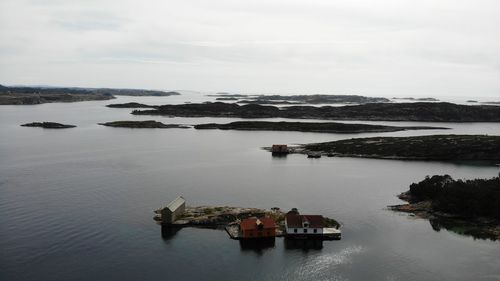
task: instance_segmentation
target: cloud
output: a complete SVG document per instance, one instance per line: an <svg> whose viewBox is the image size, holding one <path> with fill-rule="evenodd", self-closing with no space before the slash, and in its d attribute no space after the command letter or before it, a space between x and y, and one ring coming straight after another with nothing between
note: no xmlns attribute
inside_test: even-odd
<svg viewBox="0 0 500 281"><path fill-rule="evenodd" d="M492 77L500 77L500 39L498 35L500 3L493 0L424 0L420 1L402 0L334 0L330 1L310 0L257 0L244 2L227 0L145 1L130 0L89 1L2 0L0 6L0 77L5 84L44 84L73 85L77 82L92 86L117 86L155 88L179 88L199 90L314 92L356 92L369 95L449 94L474 95L477 91L491 95L500 94L500 81Z"/></svg>

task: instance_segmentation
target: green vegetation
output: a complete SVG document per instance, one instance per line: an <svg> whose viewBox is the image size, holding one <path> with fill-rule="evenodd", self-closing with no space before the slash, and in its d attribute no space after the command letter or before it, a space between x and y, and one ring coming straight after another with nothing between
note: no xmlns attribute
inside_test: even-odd
<svg viewBox="0 0 500 281"><path fill-rule="evenodd" d="M324 219L325 223L325 227L333 227L338 229L341 226L339 222L338 222L334 219L325 217Z"/></svg>
<svg viewBox="0 0 500 281"><path fill-rule="evenodd" d="M433 229L437 231L444 229L461 235L470 236L481 239L500 240L500 176L489 179L459 180L455 180L448 175L436 175L431 177L427 176L423 181L416 183L410 184L410 190L399 195L399 198L408 202L407 204L388 206L391 210L415 214L416 217L428 219Z"/></svg>
<svg viewBox="0 0 500 281"><path fill-rule="evenodd" d="M204 214L209 215L213 214L215 212L214 208L205 208L204 210Z"/></svg>
<svg viewBox="0 0 500 281"><path fill-rule="evenodd" d="M438 211L454 214L466 217L488 217L500 219L500 178L496 177L491 179L455 180L448 175L440 176L437 175L429 177L418 183L413 183L410 187L409 195L410 197L410 202L417 202L430 200L432 209Z"/></svg>

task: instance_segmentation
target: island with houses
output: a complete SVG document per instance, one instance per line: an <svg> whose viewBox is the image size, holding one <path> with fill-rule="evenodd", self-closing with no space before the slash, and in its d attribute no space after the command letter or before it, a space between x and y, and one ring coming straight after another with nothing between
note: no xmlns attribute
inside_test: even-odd
<svg viewBox="0 0 500 281"><path fill-rule="evenodd" d="M183 197L179 196L168 204L154 211L155 213L154 219L164 227L173 228L191 227L218 228L224 229L228 234L231 239L247 241L273 240L277 237L283 237L287 239L314 240L341 240L340 224L336 220L319 215L303 215L295 208L285 213L279 207L274 207L269 210L254 208L231 207L225 206L206 206L190 207L186 206L186 201Z"/></svg>

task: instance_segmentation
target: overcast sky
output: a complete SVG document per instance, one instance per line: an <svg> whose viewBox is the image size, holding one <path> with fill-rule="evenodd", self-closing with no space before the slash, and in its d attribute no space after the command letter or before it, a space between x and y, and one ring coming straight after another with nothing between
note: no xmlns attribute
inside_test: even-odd
<svg viewBox="0 0 500 281"><path fill-rule="evenodd" d="M481 96L500 97L500 0L322 0L185 0L179 1L157 0L52 0L0 0L0 84L39 84L65 86L116 87L257 93L350 94L389 96Z"/></svg>

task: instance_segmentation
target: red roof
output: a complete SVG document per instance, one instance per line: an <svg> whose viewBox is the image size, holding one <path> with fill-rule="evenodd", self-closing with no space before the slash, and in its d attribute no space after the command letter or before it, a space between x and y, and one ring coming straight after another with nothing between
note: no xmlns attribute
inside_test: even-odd
<svg viewBox="0 0 500 281"><path fill-rule="evenodd" d="M324 220L323 216L319 215L301 215L287 214L285 219L286 219L287 226L290 228L302 228L303 226L303 222L308 222L309 224L309 228L323 228L324 226Z"/></svg>
<svg viewBox="0 0 500 281"><path fill-rule="evenodd" d="M276 227L275 222L273 218L264 217L262 218L256 219L256 218L243 219L240 224L240 228L243 230L250 230L257 229L257 220L260 220L263 226L263 229L271 229Z"/></svg>

